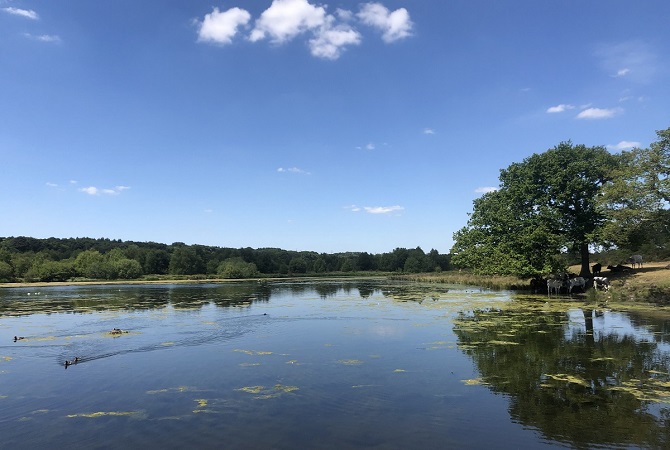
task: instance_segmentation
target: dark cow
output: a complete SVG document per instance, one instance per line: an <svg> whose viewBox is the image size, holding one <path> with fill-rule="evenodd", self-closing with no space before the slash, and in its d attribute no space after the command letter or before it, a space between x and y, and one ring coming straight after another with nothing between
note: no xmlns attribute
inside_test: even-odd
<svg viewBox="0 0 670 450"><path fill-rule="evenodd" d="M592 273L594 276L599 274L601 273L602 265L599 263L597 263L592 266Z"/></svg>
<svg viewBox="0 0 670 450"><path fill-rule="evenodd" d="M610 265L606 267L612 272L615 273L631 272L633 270L629 267L624 265L619 264L616 266L612 266Z"/></svg>

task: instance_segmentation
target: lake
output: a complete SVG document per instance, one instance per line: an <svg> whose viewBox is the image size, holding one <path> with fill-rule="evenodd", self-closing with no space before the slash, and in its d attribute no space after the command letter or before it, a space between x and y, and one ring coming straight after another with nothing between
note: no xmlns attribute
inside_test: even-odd
<svg viewBox="0 0 670 450"><path fill-rule="evenodd" d="M476 449L558 448L670 448L670 319L646 307L616 310L596 301L526 295L461 286L371 280L204 284L124 285L12 288L0 290L0 434L3 448L112 448L343 449L471 448Z"/></svg>

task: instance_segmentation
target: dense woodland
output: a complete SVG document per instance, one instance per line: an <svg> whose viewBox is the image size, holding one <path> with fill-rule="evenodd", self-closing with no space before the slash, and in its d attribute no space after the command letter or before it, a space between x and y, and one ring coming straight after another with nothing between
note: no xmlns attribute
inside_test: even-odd
<svg viewBox="0 0 670 450"><path fill-rule="evenodd" d="M23 281L64 281L82 279L102 280L125 279L135 279L149 275L169 275L199 277L244 278L272 275L322 274L339 272L348 273L363 271L400 272L414 273L447 270L449 266L449 257L435 250L425 253L419 246L415 249L397 248L390 253L370 254L365 252L328 254L324 253L288 251L276 248L227 248L199 245L188 245L178 242L172 244L84 238L57 238L39 239L21 236L0 238L0 282Z"/></svg>

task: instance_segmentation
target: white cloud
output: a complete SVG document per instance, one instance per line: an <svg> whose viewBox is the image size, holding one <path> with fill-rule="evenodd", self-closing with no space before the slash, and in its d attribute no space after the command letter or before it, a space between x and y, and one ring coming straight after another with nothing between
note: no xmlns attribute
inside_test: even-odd
<svg viewBox="0 0 670 450"><path fill-rule="evenodd" d="M238 32L239 27L247 25L251 18L250 13L243 9L235 7L222 12L215 6L210 14L206 14L204 19L200 25L198 36L198 41L205 42L211 42L224 45L232 43L232 39Z"/></svg>
<svg viewBox="0 0 670 450"><path fill-rule="evenodd" d="M80 191L90 195L98 195L99 193L99 189L95 187L91 186L89 187L81 188L79 189Z"/></svg>
<svg viewBox="0 0 670 450"><path fill-rule="evenodd" d="M607 109L599 108L589 108L580 112L576 117L578 119L606 119L611 118L623 112L623 108L611 108Z"/></svg>
<svg viewBox="0 0 670 450"><path fill-rule="evenodd" d="M338 8L334 14L328 14L326 5L313 4L308 0L273 0L270 6L262 12L254 22L247 39L253 43L267 39L273 44L280 45L286 43L303 34L309 35L308 44L311 54L319 58L334 60L340 57L347 46L358 45L362 42L362 35L356 28L362 23L381 30L383 40L388 43L410 36L413 25L405 7L392 12L380 3L369 3L362 5L358 15L351 11ZM198 42L210 42L224 45L231 44L242 28L246 28L253 18L247 10L235 7L222 12L215 6L211 13L205 15L202 21L194 21L198 26Z"/></svg>
<svg viewBox="0 0 670 450"><path fill-rule="evenodd" d="M10 14L19 16L30 19L35 20L39 19L38 15L35 11L31 10L22 9L13 7L6 7L1 9L6 12Z"/></svg>
<svg viewBox="0 0 670 450"><path fill-rule="evenodd" d="M310 49L313 56L334 60L340 57L342 52L347 45L358 45L361 41L361 35L347 24L334 24L334 16L328 16L326 21L316 34L316 36L309 41Z"/></svg>
<svg viewBox="0 0 670 450"><path fill-rule="evenodd" d="M282 173L290 173L299 174L310 175L311 173L309 172L296 167L287 168L283 168L281 167L277 169L277 172Z"/></svg>
<svg viewBox="0 0 670 450"><path fill-rule="evenodd" d="M347 209L353 212L357 212L361 211L361 208L359 206L355 205L349 205L351 206L346 206L345 209Z"/></svg>
<svg viewBox="0 0 670 450"><path fill-rule="evenodd" d="M615 145L608 145L607 147L611 149L619 151L622 150L635 148L639 148L641 145L641 143L636 141L622 141Z"/></svg>
<svg viewBox="0 0 670 450"><path fill-rule="evenodd" d="M488 193L497 191L499 189L496 187L477 187L474 192L477 193Z"/></svg>
<svg viewBox="0 0 670 450"><path fill-rule="evenodd" d="M24 34L27 38L42 42L60 42L61 40L59 36L55 35L45 35L47 34L40 35L35 35L28 33L24 33Z"/></svg>
<svg viewBox="0 0 670 450"><path fill-rule="evenodd" d="M48 182L47 181L46 186L54 188L58 187L58 184L50 182Z"/></svg>
<svg viewBox="0 0 670 450"><path fill-rule="evenodd" d="M80 188L79 191L94 196L103 194L106 195L119 195L122 191L130 189L130 187L124 186L116 186L114 189L106 188L101 189L93 186L88 186L90 187Z"/></svg>
<svg viewBox="0 0 670 450"><path fill-rule="evenodd" d="M368 3L363 5L357 15L360 20L367 25L374 27L382 31L382 38L385 42L389 43L411 36L411 33L413 25L408 12L405 8L400 8L392 12L380 3Z"/></svg>
<svg viewBox="0 0 670 450"><path fill-rule="evenodd" d="M433 129L429 128L425 128L423 131L423 135L424 134L432 135L436 133L435 132Z"/></svg>
<svg viewBox="0 0 670 450"><path fill-rule="evenodd" d="M615 76L617 77L621 77L625 76L630 73L630 69L626 68L618 70Z"/></svg>
<svg viewBox="0 0 670 450"><path fill-rule="evenodd" d="M570 110L576 108L572 105L568 104L558 104L560 105L553 106L547 109L546 112L549 113L559 113L563 112L567 110Z"/></svg>
<svg viewBox="0 0 670 450"><path fill-rule="evenodd" d="M386 206L368 207L364 207L365 211L371 214L386 214L403 211L404 207L397 205L393 206Z"/></svg>
<svg viewBox="0 0 670 450"><path fill-rule="evenodd" d="M257 20L249 38L253 42L259 41L269 36L272 43L280 44L289 41L301 33L318 28L324 25L326 21L326 13L324 8L312 5L306 0L273 0L271 6L263 12Z"/></svg>

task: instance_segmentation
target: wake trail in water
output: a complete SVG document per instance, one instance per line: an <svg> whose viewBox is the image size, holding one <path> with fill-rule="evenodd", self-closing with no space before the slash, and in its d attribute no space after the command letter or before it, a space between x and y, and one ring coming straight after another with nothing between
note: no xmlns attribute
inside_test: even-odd
<svg viewBox="0 0 670 450"><path fill-rule="evenodd" d="M216 325L225 325L225 328L211 328L203 329L202 324L192 325L193 329L185 329L175 334L160 335L155 341L147 343L145 339L142 345L133 346L139 336L133 329L123 330L123 334L115 334L111 336L109 331L105 332L105 339L101 339L77 342L68 346L67 350L60 352L56 359L58 365L63 366L67 361L71 361L76 357L81 359L74 364L70 364L69 367L80 364L128 354L136 354L176 348L193 347L220 342L226 342L239 338L263 325L271 323L267 315L260 315L216 321ZM117 345L122 348L113 349L109 348ZM109 341L110 336L114 341Z"/></svg>

